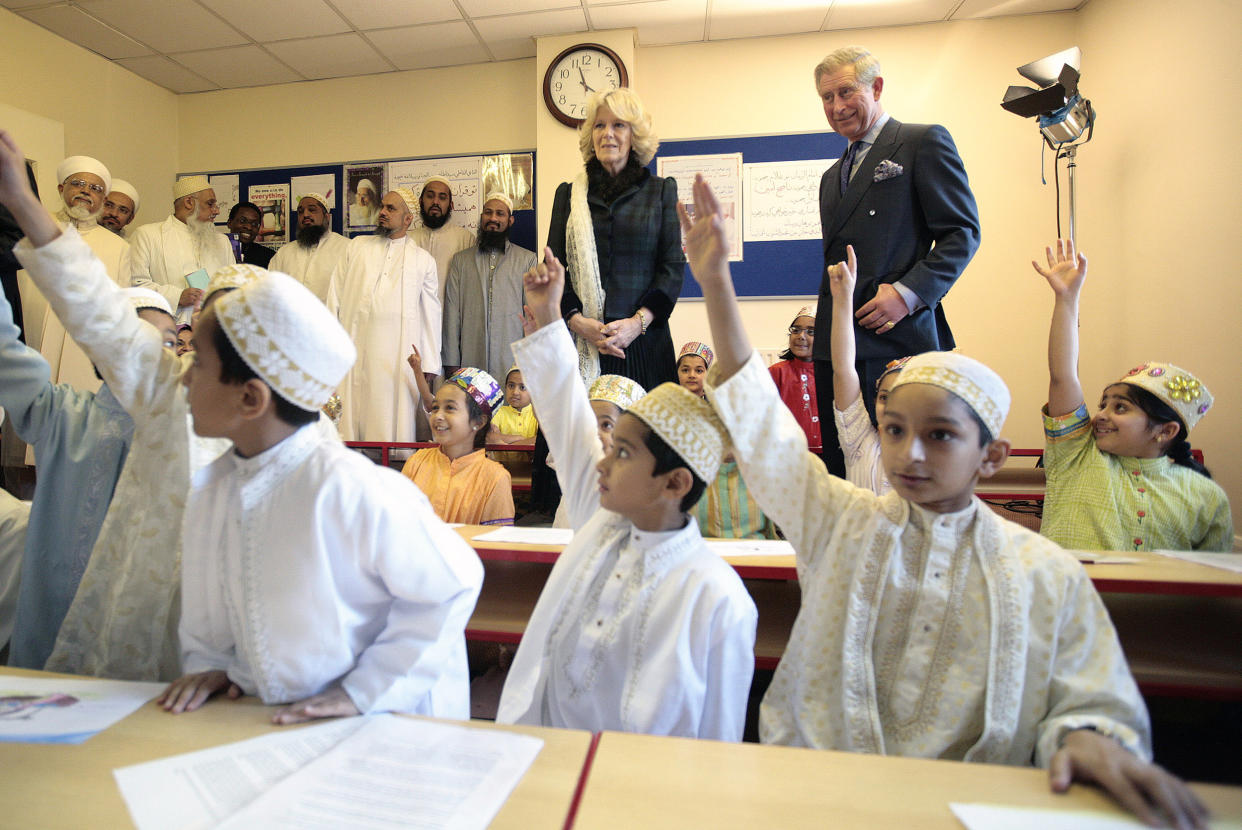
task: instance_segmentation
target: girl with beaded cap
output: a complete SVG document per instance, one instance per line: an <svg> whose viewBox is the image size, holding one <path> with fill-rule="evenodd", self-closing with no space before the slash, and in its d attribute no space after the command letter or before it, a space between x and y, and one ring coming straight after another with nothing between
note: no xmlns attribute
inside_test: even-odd
<svg viewBox="0 0 1242 830"><path fill-rule="evenodd" d="M604 455L586 390L579 377L576 348L559 313L565 270L546 247L543 262L524 276L527 301L540 328L513 346L555 457L574 537L554 566L534 610L504 685L497 721L740 741L754 663L755 606L735 571L705 546L695 521L687 514L718 467L726 437L707 402L672 383L661 384L626 410L617 421L610 451Z"/></svg>
<svg viewBox="0 0 1242 830"><path fill-rule="evenodd" d="M834 393L833 414L839 442L845 459L847 481L881 495L892 489L883 468L880 455L880 441L877 426L884 413L889 392L896 383L902 367L910 360L908 356L889 361L876 383L875 424L866 410L855 362L856 328L853 316L853 293L857 275L857 262L852 245L847 247L847 261L831 265L828 270L830 290L834 299L831 336Z"/></svg>
<svg viewBox="0 0 1242 830"><path fill-rule="evenodd" d="M433 439L438 447L417 450L406 462L401 472L416 483L430 500L437 515L444 521L469 524L502 525L512 524L515 512L510 474L501 464L486 457L485 445L493 411L500 406L504 396L499 384L489 373L474 367L463 367L447 378L433 396L423 374L419 351L415 347L408 360L419 386L420 398L424 403Z"/></svg>
<svg viewBox="0 0 1242 830"><path fill-rule="evenodd" d="M782 399L798 421L807 437L808 445L813 448L822 446L812 355L815 332L816 307L803 306L795 315L788 329L788 348L779 355L780 359L769 367L769 372L775 382Z"/></svg>
<svg viewBox="0 0 1242 830"><path fill-rule="evenodd" d="M703 397L703 382L714 357L712 350L707 344L696 341L689 341L683 345L679 351L676 367L678 384L700 397Z"/></svg>
<svg viewBox="0 0 1242 830"><path fill-rule="evenodd" d="M1233 544L1232 518L1227 496L1202 465L1191 456L1188 434L1214 402L1206 385L1186 370L1167 363L1145 362L1103 389L1096 415L1090 416L1077 372L1079 300L1087 271L1087 258L1068 241L1058 239L1056 249L1046 248L1047 267L1031 262L1050 285L1055 296L1049 339L1049 400L1043 411L1046 448L1047 487L1041 533L1066 547L1093 550L1196 550L1228 552Z"/></svg>

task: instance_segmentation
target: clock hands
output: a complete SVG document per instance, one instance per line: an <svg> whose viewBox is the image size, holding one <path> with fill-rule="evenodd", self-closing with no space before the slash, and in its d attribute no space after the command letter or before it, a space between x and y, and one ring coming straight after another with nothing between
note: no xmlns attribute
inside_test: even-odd
<svg viewBox="0 0 1242 830"><path fill-rule="evenodd" d="M580 79L580 84L584 89L584 91L591 92L596 91L586 83L584 74L580 65L576 68L578 68L581 80Z"/></svg>

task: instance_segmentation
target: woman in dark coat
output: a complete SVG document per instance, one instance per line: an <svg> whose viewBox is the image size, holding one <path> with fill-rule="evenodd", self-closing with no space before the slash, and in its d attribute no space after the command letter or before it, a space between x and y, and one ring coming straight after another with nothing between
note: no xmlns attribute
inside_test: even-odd
<svg viewBox="0 0 1242 830"><path fill-rule="evenodd" d="M663 382L676 382L675 355L667 321L681 292L685 264L676 209L676 181L653 176L645 166L654 156L659 142L651 128L651 120L636 93L626 87L589 98L586 118L578 131L585 168L574 181L559 185L552 208L548 245L568 271L561 310L579 348L580 368L588 383L600 374L618 374L633 379L648 390Z"/></svg>

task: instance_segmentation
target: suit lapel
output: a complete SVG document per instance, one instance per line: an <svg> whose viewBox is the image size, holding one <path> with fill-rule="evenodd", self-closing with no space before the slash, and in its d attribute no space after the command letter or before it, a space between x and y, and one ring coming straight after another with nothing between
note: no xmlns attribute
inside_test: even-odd
<svg viewBox="0 0 1242 830"><path fill-rule="evenodd" d="M872 187L875 168L883 161L892 157L902 143L896 139L901 123L890 117L862 162L856 166L856 170L845 192L833 207L831 226L825 230L825 240L834 238L858 205L868 188ZM831 170L839 170L840 161ZM833 196L839 191L837 187L833 187ZM833 182L839 181L839 176Z"/></svg>

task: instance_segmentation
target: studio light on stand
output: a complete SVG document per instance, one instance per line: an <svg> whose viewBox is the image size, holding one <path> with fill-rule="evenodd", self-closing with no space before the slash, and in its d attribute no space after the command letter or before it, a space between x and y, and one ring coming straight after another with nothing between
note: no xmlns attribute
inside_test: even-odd
<svg viewBox="0 0 1242 830"><path fill-rule="evenodd" d="M1057 193L1057 235L1061 237L1060 182L1057 161L1067 158L1069 210L1069 239L1076 240L1076 199L1075 182L1077 148L1091 140L1096 114L1090 100L1083 98L1079 89L1081 50L1076 46L1017 68L1019 74L1040 87L1012 85L1007 88L1001 107L1022 117L1036 117L1045 144L1054 151L1054 177Z"/></svg>

